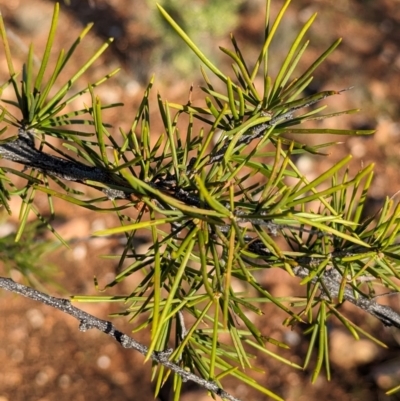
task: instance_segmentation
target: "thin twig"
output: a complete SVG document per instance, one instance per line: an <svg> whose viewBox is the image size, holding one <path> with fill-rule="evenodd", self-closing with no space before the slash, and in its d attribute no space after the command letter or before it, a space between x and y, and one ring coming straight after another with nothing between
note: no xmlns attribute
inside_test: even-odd
<svg viewBox="0 0 400 401"><path fill-rule="evenodd" d="M368 313L377 318L386 326L393 326L400 329L400 314L398 313L388 306L378 304L374 299L370 299L358 292L356 297L354 293L349 287L344 287L343 298ZM329 298L337 298L338 296L341 285L342 277L336 269L332 268L333 269L326 269L319 279L323 285L323 291L326 291ZM310 273L309 269L302 266L298 266L293 269L296 276L303 278L308 277ZM313 278L312 282L317 283L317 278Z"/></svg>
<svg viewBox="0 0 400 401"><path fill-rule="evenodd" d="M57 309L73 317L79 321L79 330L84 332L93 328L107 334L113 338L123 347L128 349L132 348L147 356L148 352L148 347L138 342L131 337L118 330L111 322L100 319L72 305L70 300L66 299L53 297L30 287L17 283L11 279L4 277L0 277L0 288L26 297ZM222 398L232 401L241 401L221 388L214 382L203 379L170 361L169 356L173 353L171 348L166 350L153 352L150 356L151 359L163 365L177 374L181 377L183 381L192 381Z"/></svg>
<svg viewBox="0 0 400 401"><path fill-rule="evenodd" d="M338 91L328 91L324 92L323 96L314 99L312 95L307 102L299 104L290 108L282 113L272 117L271 120L260 124L256 126L247 133L243 134L237 142L236 147L237 148L242 145L250 144L254 140L260 138L270 129L278 125L286 122L293 119L294 112L300 109L308 107L317 103L335 94L339 94L352 88L348 88ZM223 147L210 157L210 159L207 163L208 165L220 161L224 156L229 146L230 141L222 146Z"/></svg>
<svg viewBox="0 0 400 401"><path fill-rule="evenodd" d="M105 170L94 166L88 166L76 161L72 161L48 154L42 151L35 149L33 141L29 140L29 132L19 128L18 139L6 143L0 146L0 156L4 159L12 161L37 170L49 175L52 175L65 180L83 183L89 185L87 181L98 182L111 187L106 189L102 188L109 198L127 198L132 192L127 184L126 190L112 188L121 186L121 180L114 179L112 174Z"/></svg>

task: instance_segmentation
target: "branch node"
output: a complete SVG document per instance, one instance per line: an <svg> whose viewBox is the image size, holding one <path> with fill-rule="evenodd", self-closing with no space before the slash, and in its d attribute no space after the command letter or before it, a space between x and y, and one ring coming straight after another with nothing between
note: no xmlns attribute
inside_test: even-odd
<svg viewBox="0 0 400 401"><path fill-rule="evenodd" d="M79 324L79 330L83 332L85 332L90 329L94 327L93 324L89 323L86 319L82 319Z"/></svg>
<svg viewBox="0 0 400 401"><path fill-rule="evenodd" d="M173 350L172 348L169 348L163 351L156 351L155 354L160 363L166 362L168 361L171 354L172 354Z"/></svg>

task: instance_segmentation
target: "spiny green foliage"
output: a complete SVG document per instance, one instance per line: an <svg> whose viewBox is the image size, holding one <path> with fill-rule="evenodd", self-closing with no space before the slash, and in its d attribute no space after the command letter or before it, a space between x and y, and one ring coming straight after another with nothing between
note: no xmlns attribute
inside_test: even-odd
<svg viewBox="0 0 400 401"><path fill-rule="evenodd" d="M51 280L53 275L56 271L56 267L49 264L44 264L43 259L45 255L50 253L55 250L58 246L56 242L52 242L40 237L45 232L46 227L38 222L26 225L25 229L20 241L15 242L15 235L11 233L0 238L0 259L8 274L12 274L13 269L19 271L24 277L30 285L41 286L41 281L48 282Z"/></svg>
<svg viewBox="0 0 400 401"><path fill-rule="evenodd" d="M239 8L244 0L233 0L229 1L221 0L215 0L206 3L202 1L183 2L179 0L166 0L159 2L162 6L173 18L188 35L196 41L201 41L202 45L207 51L208 57L215 59L218 55L212 44L215 39L221 37L231 30L232 30L236 23ZM149 18L149 22L152 27L152 34L160 38L159 44L153 52L151 59L155 64L168 65L172 65L174 70L178 73L181 78L193 73L193 71L198 69L198 64L196 59L187 47L181 45L180 38L173 34L170 25L162 16L153 15ZM154 0L146 0L148 6L154 7Z"/></svg>
<svg viewBox="0 0 400 401"><path fill-rule="evenodd" d="M107 80L114 72L72 95L69 88L109 45L110 41L103 45L55 95L49 95L62 70L91 27L86 28L67 52L62 51L54 68L48 62L57 23L58 9L56 4L48 42L39 71L35 73L32 63L33 46L21 75L15 72L3 24L0 28L10 73L9 85L14 86L15 100L3 100L2 119L5 128L10 125L32 131L42 150L50 148L65 158L72 158L60 149L65 148L87 165L103 169L116 188L130 195L128 199L110 201L107 196L86 200L57 177L33 169L23 173L4 166L1 172L3 191L1 200L5 207L10 196L21 196L23 203L17 240L22 236L30 209L42 220L34 195L39 191L48 195L50 209L55 212L50 199L59 197L76 206L117 215L122 225L93 234L98 235L125 235L127 244L119 260L119 273L105 289L116 286L137 271L143 272L143 280L126 296L75 296L74 300L89 302L118 302L134 326L134 331L148 329L152 332L148 352L167 349L174 340L174 350L169 359L218 384L225 376L233 376L276 400L282 398L260 385L246 373L255 365L250 351L256 350L298 369L308 367L313 350L317 349L318 357L313 376L314 381L324 365L329 377L327 322L334 315L356 337L368 334L340 313L337 307L343 301L344 287L349 286L355 294L373 295L376 283L398 292L399 250L394 244L400 225L400 207L388 198L377 219L362 220L368 189L372 182L373 166L365 166L351 179L346 167L351 157L345 157L311 182L297 168L292 156L307 153L322 154L324 148L333 144L310 146L302 142L301 134L367 135L372 131L297 128L303 122L351 113L356 110L322 114L323 106L311 110L306 108L341 91L324 91L308 97L301 95L311 82L314 71L341 42L337 40L303 72L298 72L298 64L308 45L306 35L316 15L311 17L294 40L276 76L271 78L269 71L269 47L289 5L287 0L273 23L269 20L270 1L266 1L265 41L257 59L249 62L232 35L232 49L220 49L232 60L232 72L226 74L213 64L161 6L159 12L201 61L205 96L203 105L168 103L159 94L157 106L148 100L153 82L149 83L129 132L120 131L120 139L112 135L102 116L103 105L95 94L95 87ZM288 348L285 344L263 335L263 330L254 324L248 314L263 314L260 305L268 301L288 314L283 325L308 324L312 339L302 367L279 355L279 347ZM307 288L305 297L278 298L267 291L257 279L257 273L266 269L284 269L292 276L297 266L307 266L311 274L300 282ZM321 278L327 269L334 269L343 277L338 300L320 296ZM150 109L158 106L165 130L151 146ZM91 92L93 107L64 113L65 106L85 92ZM138 254L132 243L146 231L153 242L147 251ZM157 392L170 374L163 366L153 366ZM9 178L14 173L27 179L24 187L17 189ZM179 398L182 382L180 376L174 376L175 399ZM51 135L60 139L62 147L54 148L47 139ZM238 293L233 290L233 282L242 282L246 292ZM80 124L91 124L94 134L79 129ZM108 183L82 181L86 184L105 188ZM360 278L365 275L378 279L365 284ZM230 342L220 343L220 334L229 334ZM288 246L283 250L277 237L283 237ZM276 353L266 348L266 343L277 345ZM10 113L9 104L16 106L20 114ZM131 207L138 208L137 218L132 218ZM263 85L254 84L261 76Z"/></svg>

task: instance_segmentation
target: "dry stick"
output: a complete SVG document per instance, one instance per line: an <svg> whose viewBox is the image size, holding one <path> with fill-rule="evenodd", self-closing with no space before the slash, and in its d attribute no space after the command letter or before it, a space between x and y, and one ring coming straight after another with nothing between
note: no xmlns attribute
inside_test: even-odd
<svg viewBox="0 0 400 401"><path fill-rule="evenodd" d="M79 330L83 332L88 330L94 328L112 337L123 347L128 349L132 348L144 355L148 354L148 347L138 342L132 338L118 330L115 327L111 322L100 319L72 305L68 299L58 298L50 296L33 288L22 285L9 278L0 277L0 288L26 297L57 309L75 318L79 321ZM167 368L173 371L181 377L183 381L192 381L224 399L232 401L242 401L233 396L221 388L214 382L203 379L192 373L185 370L168 359L172 353L173 349L168 349L164 351L156 351L151 354L151 359L163 365Z"/></svg>

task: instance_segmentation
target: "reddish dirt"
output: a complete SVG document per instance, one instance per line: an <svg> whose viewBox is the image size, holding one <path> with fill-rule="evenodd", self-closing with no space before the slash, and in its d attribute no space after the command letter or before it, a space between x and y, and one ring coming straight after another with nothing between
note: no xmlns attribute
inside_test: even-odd
<svg viewBox="0 0 400 401"><path fill-rule="evenodd" d="M350 152L355 156L351 167L355 172L362 164L377 163L371 198L372 208L400 189L399 167L400 127L398 120L400 109L400 2L393 0L312 0L297 0L291 5L271 51L277 59L282 60L294 35L314 11L319 15L309 34L311 43L300 65L304 68L338 37L343 37L343 43L316 74L310 91L356 87L352 90L328 102L335 111L360 107L363 111L350 117L339 117L323 123L331 128L377 128L374 138L346 138L343 145L332 148L330 158L302 157L299 163L311 176L319 173ZM7 293L2 293L0 300L0 401L52 401L112 399L120 401L153 400L153 386L150 381L150 364L143 364L144 358L133 351L122 350L110 337L91 330L85 333L79 332L77 322L49 308ZM75 72L79 62L108 36L117 36L117 41L96 65L95 78L122 64L123 70L116 78L96 91L104 102L123 101L125 109L106 112L107 120L115 126L129 127L146 81L153 70L158 71L157 89L171 101L186 101L190 83L196 82L195 97L199 97L199 71L180 79L175 76L173 67L152 56L162 48L163 40L147 22L155 8L126 2L93 0L88 2L73 1L69 8L63 4L55 46L58 50L69 45L88 21L95 21L95 27L67 73ZM265 369L265 374L255 374L257 380L290 401L332 400L353 401L396 400L398 396L386 397L383 390L398 384L400 367L397 353L400 337L397 331L383 328L381 324L346 305L344 312L389 345L389 351L378 347L366 340L355 342L334 323L331 328L332 381L320 377L314 385L310 384L311 368L305 372L295 371L262 355L258 356L257 364ZM66 292L49 287L48 291L55 295L78 294L94 294L93 275L97 276L103 285L115 271L115 262L98 258L98 254L116 253L121 250L120 244L107 240L87 240L91 232L102 227L110 227L116 222L109 218L73 208L57 200L55 209L63 216L57 220L57 228L64 238L73 239L71 249L60 249L47 259L59 267L56 279L60 280ZM35 0L0 0L1 12L10 31L13 53L19 61L26 56L27 45L34 40L36 56L42 54L53 5L53 1ZM263 25L262 1L253 0L241 11L234 32L250 57L254 57L262 39ZM300 364L306 354L307 342L299 340L299 333L282 330L281 323L285 316L271 308L265 308L265 315L256 321L262 328L265 324L265 334L292 342L291 359ZM292 294L296 284L283 272L267 272L262 279L266 287L275 294ZM226 389L243 400L262 400L267 399L248 387L229 379ZM82 308L102 318L119 309L114 305L81 304ZM204 391L187 384L182 400L212 400ZM0 68L0 83L7 81L6 63L1 49ZM132 327L124 319L116 319L114 323L128 334ZM228 31L225 38L215 38L213 45L228 46ZM81 88L94 77L88 71L80 80ZM15 227L19 205L13 201L14 215L10 222ZM283 1L273 0L272 11L275 15ZM229 69L229 61L223 55L219 59L225 69ZM134 334L137 340L147 342L145 334ZM136 283L134 277L123 290L127 291ZM400 308L398 299L390 299L392 306ZM155 137L161 128L156 123L153 127ZM343 139L323 137L320 142ZM170 400L167 388L161 399ZM152 60L159 60L156 65L149 67ZM13 278L22 279L14 271ZM316 138L306 138L311 144Z"/></svg>

